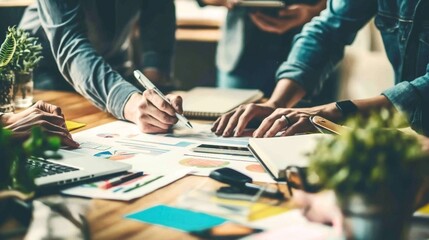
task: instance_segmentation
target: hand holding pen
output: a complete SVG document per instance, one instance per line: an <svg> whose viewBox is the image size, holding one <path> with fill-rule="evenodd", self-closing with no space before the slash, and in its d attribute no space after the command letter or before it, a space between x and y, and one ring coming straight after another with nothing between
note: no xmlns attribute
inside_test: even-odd
<svg viewBox="0 0 429 240"><path fill-rule="evenodd" d="M140 71L136 71L135 75L137 79L147 90L142 93L137 92L131 95L125 106L124 112L124 116L126 119L135 123L143 133L165 133L175 124L179 121L179 115L183 114L182 103L182 97L175 95L169 95L165 96L152 84L150 85L146 82L150 82ZM190 123L185 125L191 127Z"/></svg>

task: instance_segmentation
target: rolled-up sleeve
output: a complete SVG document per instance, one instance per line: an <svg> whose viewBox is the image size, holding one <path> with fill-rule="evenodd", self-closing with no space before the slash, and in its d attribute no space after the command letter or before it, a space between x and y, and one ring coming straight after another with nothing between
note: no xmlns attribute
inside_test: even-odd
<svg viewBox="0 0 429 240"><path fill-rule="evenodd" d="M79 1L71 0L38 0L37 3L40 20L43 28L49 40L53 55L60 71L64 77L78 92L91 101L99 108L112 114L119 119L124 119L124 108L126 103L131 95L139 90L123 79L121 75L112 69L108 63L99 55L91 45L86 32L83 13Z"/></svg>
<svg viewBox="0 0 429 240"><path fill-rule="evenodd" d="M394 87L390 88L383 92L383 95L385 95L398 111L405 113L411 126L414 130L427 136L429 136L429 72L423 76L419 77L414 80L409 82L405 81L395 85ZM429 64L428 67L429 70Z"/></svg>
<svg viewBox="0 0 429 240"><path fill-rule="evenodd" d="M169 75L170 72L172 56L174 51L176 25L175 8L174 1L170 0L149 0L143 2L141 10L140 25L142 50L142 68L155 68Z"/></svg>
<svg viewBox="0 0 429 240"><path fill-rule="evenodd" d="M310 97L318 92L323 82L333 70L343 56L345 46L352 43L356 35L357 31L361 28L375 15L377 7L377 1L369 0L362 0L356 1L350 0L346 1L342 0L329 0L326 8L320 16L313 18L311 22L307 23L300 34L295 37L294 44L287 60L279 68L276 75L277 81L286 78L295 81L305 89L307 93L306 97Z"/></svg>

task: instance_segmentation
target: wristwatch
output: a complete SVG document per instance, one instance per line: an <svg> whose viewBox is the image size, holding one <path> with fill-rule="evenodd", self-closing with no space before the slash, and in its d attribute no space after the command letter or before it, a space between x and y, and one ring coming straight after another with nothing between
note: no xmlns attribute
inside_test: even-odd
<svg viewBox="0 0 429 240"><path fill-rule="evenodd" d="M341 112L344 118L347 118L353 115L358 112L359 109L358 108L352 101L348 100L343 100L345 101L340 101L336 102L336 106Z"/></svg>

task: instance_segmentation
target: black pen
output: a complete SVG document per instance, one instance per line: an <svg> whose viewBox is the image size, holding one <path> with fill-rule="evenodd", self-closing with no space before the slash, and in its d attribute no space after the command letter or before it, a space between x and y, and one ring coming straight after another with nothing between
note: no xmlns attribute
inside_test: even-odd
<svg viewBox="0 0 429 240"><path fill-rule="evenodd" d="M105 181L99 188L104 189L108 189L112 187L116 186L131 180L139 177L143 175L144 174L141 170L140 172L132 173L125 176L122 176Z"/></svg>
<svg viewBox="0 0 429 240"><path fill-rule="evenodd" d="M139 183L132 187L123 191L125 193L129 192L144 186L163 177L163 175L161 175L155 178L142 183Z"/></svg>

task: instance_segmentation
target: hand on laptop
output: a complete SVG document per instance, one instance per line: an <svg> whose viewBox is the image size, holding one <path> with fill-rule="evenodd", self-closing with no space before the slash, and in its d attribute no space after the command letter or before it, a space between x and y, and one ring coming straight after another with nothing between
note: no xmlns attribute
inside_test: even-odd
<svg viewBox="0 0 429 240"><path fill-rule="evenodd" d="M223 115L216 120L213 125L211 129L216 135L228 137L233 136L242 136L246 127L247 127L250 121L254 120L261 120L268 116L275 110L276 106L268 102L264 103L258 104L250 103L252 104L245 104L240 106L234 110Z"/></svg>
<svg viewBox="0 0 429 240"><path fill-rule="evenodd" d="M54 105L46 103L42 101L39 101L29 108L21 112L4 114L1 119L2 124L13 132L13 137L18 140L25 140L31 133L32 127L39 126L49 135L59 136L62 140L62 144L72 148L76 148L80 145L73 140L71 135L66 128L64 117L60 108Z"/></svg>
<svg viewBox="0 0 429 240"><path fill-rule="evenodd" d="M124 114L126 119L135 123L143 133L166 133L178 120L175 114L176 110L179 114L183 113L182 104L182 97L175 95L169 95L165 96L171 101L171 105L164 100L152 90L146 90L142 94L136 93L131 96L125 107Z"/></svg>

